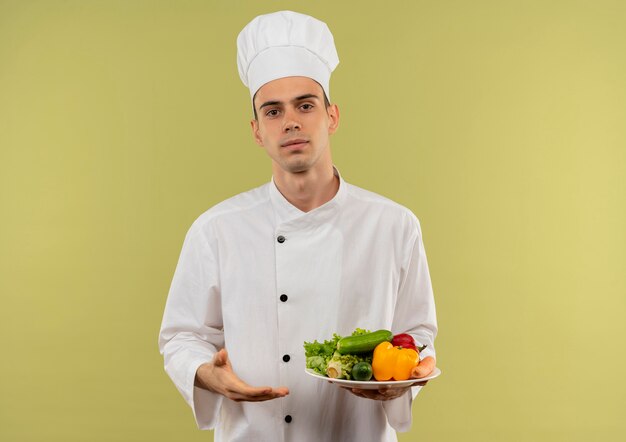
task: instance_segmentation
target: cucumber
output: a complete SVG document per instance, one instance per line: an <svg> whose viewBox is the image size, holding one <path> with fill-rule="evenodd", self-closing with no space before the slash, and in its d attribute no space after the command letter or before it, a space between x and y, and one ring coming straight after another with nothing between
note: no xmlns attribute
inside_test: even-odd
<svg viewBox="0 0 626 442"><path fill-rule="evenodd" d="M392 332L388 330L378 330L378 331L367 333L362 335L343 337L345 338L340 339L337 345L337 351L341 354L352 354L365 353L373 350L379 344L386 341L390 341L394 338Z"/></svg>

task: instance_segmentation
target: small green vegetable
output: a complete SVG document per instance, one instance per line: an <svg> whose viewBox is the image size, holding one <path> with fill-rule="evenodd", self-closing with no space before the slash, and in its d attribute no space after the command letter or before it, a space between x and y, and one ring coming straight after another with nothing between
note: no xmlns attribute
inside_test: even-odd
<svg viewBox="0 0 626 442"><path fill-rule="evenodd" d="M352 371L352 379L359 381L369 381L372 377L373 373L371 364L367 362L358 362L353 366Z"/></svg>
<svg viewBox="0 0 626 442"><path fill-rule="evenodd" d="M394 338L392 332L388 330L378 330L378 331L341 338L337 344L337 351L341 354L355 354L368 352L372 351L379 344L386 341L390 341Z"/></svg>

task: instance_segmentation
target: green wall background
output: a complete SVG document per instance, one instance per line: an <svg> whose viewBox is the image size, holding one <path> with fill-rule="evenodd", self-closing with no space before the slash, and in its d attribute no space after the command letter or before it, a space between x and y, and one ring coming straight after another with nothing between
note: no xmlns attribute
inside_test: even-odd
<svg viewBox="0 0 626 442"><path fill-rule="evenodd" d="M240 29L257 14L288 8L312 14L327 22L334 33L341 61L331 83L332 97L342 111L341 129L333 138L334 161L348 181L383 194L411 208L422 221L439 316L438 361L444 376L430 383L413 406L415 425L400 441L623 441L626 398L624 339L626 335L626 209L626 3L622 1L313 1L0 1L0 334L3 338L0 368L0 439L4 441L207 441L212 433L197 431L190 411L163 370L156 342L162 311L185 232L195 217L217 202L270 180L270 161L253 142L247 125L251 115L248 93L237 77L234 40Z"/></svg>

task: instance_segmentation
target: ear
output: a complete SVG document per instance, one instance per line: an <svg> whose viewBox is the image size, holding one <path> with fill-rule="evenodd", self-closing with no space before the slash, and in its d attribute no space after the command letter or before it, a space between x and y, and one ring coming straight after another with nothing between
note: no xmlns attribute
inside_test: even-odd
<svg viewBox="0 0 626 442"><path fill-rule="evenodd" d="M259 125L258 120L254 119L250 121L253 137L255 141L259 146L263 146L263 142L259 132Z"/></svg>
<svg viewBox="0 0 626 442"><path fill-rule="evenodd" d="M339 126L339 121L340 115L338 106L336 104L332 104L327 108L327 112L329 117L329 134L335 133Z"/></svg>

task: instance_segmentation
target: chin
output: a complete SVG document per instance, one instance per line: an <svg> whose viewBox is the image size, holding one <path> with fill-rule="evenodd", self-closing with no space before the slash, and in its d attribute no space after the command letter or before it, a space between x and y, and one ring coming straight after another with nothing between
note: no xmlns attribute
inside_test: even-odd
<svg viewBox="0 0 626 442"><path fill-rule="evenodd" d="M311 167L312 166L308 163L304 162L292 162L294 163L284 164L282 168L286 171L292 173L301 173L306 171L310 169Z"/></svg>

